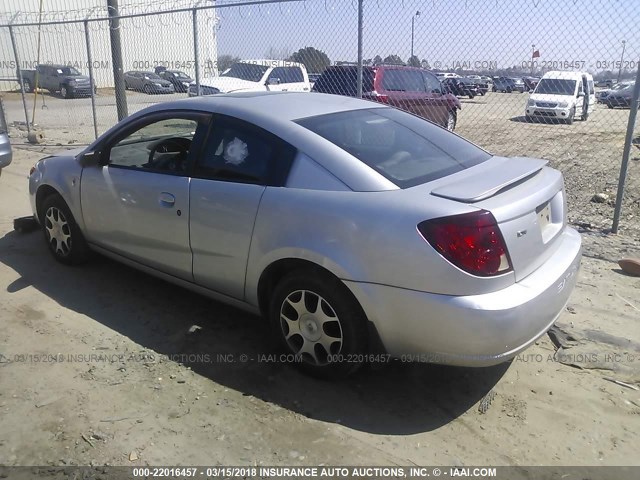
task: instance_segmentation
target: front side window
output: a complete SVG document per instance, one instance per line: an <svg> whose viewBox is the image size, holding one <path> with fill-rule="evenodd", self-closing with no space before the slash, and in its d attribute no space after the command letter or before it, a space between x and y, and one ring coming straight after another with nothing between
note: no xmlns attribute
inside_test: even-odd
<svg viewBox="0 0 640 480"><path fill-rule="evenodd" d="M109 148L109 166L119 167L180 174L187 171L187 158L190 152L192 142L198 127L198 120L184 118L170 118L156 121L148 124L129 134Z"/></svg>
<svg viewBox="0 0 640 480"><path fill-rule="evenodd" d="M226 77L232 77L253 82L257 82L261 80L269 67L264 65L243 63L236 63L229 68L226 72L220 75Z"/></svg>
<svg viewBox="0 0 640 480"><path fill-rule="evenodd" d="M432 74L428 72L422 72L422 74L426 88L427 93L442 93L442 87L440 81L437 77Z"/></svg>
<svg viewBox="0 0 640 480"><path fill-rule="evenodd" d="M341 148L370 167L401 188L407 188L440 178L479 164L489 159L491 155L478 147L438 126L400 110L388 108L376 108L317 116L298 120L299 124Z"/></svg>

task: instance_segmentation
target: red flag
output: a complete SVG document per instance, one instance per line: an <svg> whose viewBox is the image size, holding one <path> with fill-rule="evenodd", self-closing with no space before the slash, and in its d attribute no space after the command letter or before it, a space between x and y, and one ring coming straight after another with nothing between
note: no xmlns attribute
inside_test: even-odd
<svg viewBox="0 0 640 480"><path fill-rule="evenodd" d="M540 56L540 54L539 50L535 50L532 55L532 58L539 58Z"/></svg>

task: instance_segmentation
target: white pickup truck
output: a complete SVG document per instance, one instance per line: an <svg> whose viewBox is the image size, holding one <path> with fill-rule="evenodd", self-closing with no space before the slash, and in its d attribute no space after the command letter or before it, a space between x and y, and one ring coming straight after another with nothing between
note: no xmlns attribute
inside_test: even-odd
<svg viewBox="0 0 640 480"><path fill-rule="evenodd" d="M210 95L222 93L264 91L304 91L309 92L311 88L307 72L304 64L281 60L259 59L261 60L244 60L234 64L219 76L203 78L200 83L200 95ZM196 84L192 81L187 92L190 97L198 96Z"/></svg>

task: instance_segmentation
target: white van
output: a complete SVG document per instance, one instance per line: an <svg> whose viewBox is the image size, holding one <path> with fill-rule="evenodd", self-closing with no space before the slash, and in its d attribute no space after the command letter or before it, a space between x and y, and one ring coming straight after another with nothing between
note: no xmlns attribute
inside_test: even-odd
<svg viewBox="0 0 640 480"><path fill-rule="evenodd" d="M234 64L219 76L203 78L200 83L200 95L207 95L236 92L279 91L288 91L309 92L311 88L307 71L304 64L283 60L259 59L261 60L244 60ZM195 82L191 82L188 92L189 97L198 95Z"/></svg>
<svg viewBox="0 0 640 480"><path fill-rule="evenodd" d="M529 121L535 118L562 119L571 125L576 117L586 122L590 113L595 107L596 102L593 78L591 74L584 72L552 71L546 73L538 83L535 89L531 94L525 110L525 118Z"/></svg>

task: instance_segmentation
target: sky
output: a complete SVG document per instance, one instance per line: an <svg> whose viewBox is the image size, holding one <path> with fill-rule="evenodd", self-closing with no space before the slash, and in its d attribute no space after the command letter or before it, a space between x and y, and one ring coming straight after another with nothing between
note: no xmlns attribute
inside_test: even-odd
<svg viewBox="0 0 640 480"><path fill-rule="evenodd" d="M527 65L531 59L532 45L539 51L538 65L556 69L617 70L625 40L625 66L636 67L640 52L640 0L364 0L364 58L397 54L405 60L410 56L412 17L415 25L414 51L419 58L427 60L432 68L449 69L460 66L475 70ZM326 52L332 61L342 60L355 61L357 57L357 0L306 0L257 6L234 6L218 9L217 45L219 54L230 54L243 58L263 58L269 50L289 54L305 46L312 46ZM103 11L107 0L45 0L45 19L82 18L90 7L99 7L98 14ZM124 13L195 5L199 0L119 0ZM0 4L0 22L17 11L23 12L19 19L34 20L40 0L3 0ZM148 37L154 42L167 42L170 36L163 34ZM218 6L236 4L234 0L217 0ZM211 29L202 31L200 35L213 35L214 29L212 24ZM191 42L182 34L179 41ZM200 0L204 6L213 0Z"/></svg>

